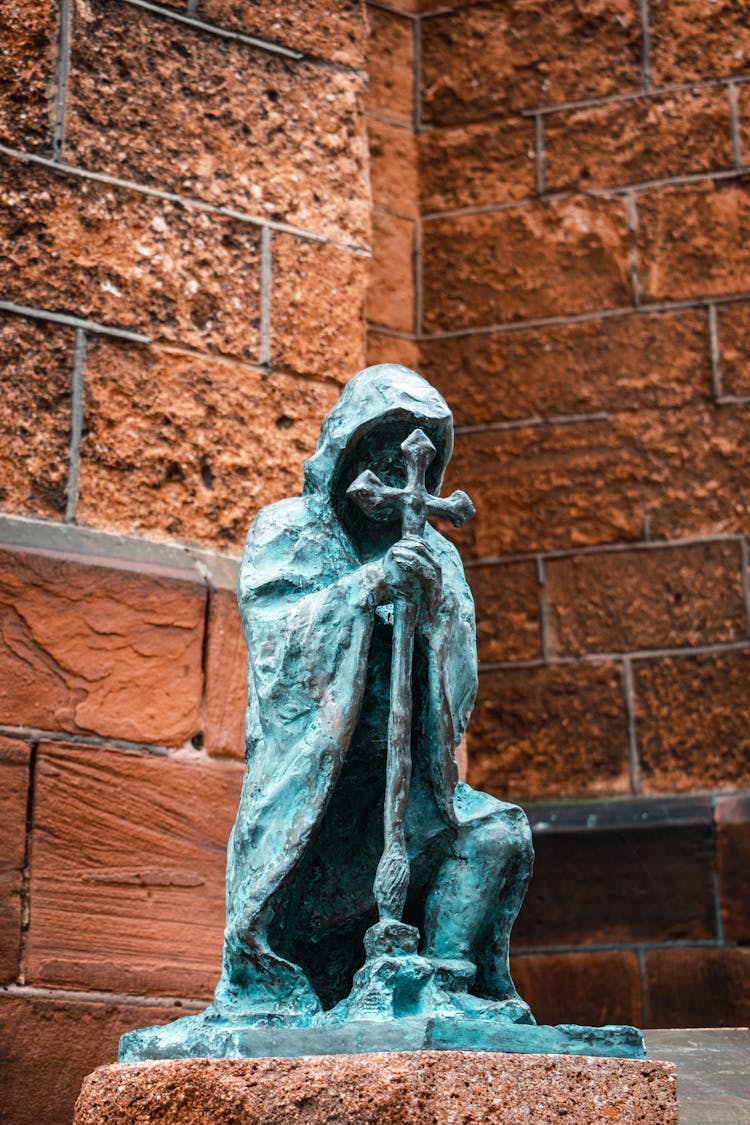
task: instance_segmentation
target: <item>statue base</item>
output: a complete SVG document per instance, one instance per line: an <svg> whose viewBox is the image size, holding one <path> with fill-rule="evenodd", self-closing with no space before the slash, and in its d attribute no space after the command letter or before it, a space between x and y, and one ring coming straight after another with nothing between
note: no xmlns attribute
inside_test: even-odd
<svg viewBox="0 0 750 1125"><path fill-rule="evenodd" d="M214 1125L280 1125L303 1119L309 1125L349 1125L354 1121L377 1121L379 1125L447 1125L460 1119L464 1125L485 1125L489 1121L513 1123L598 1125L611 1119L621 1125L678 1125L675 1070L673 1064L643 1060L560 1057L448 1051L427 1052L284 1059L231 1060L193 1059L101 1067L86 1079L76 1107L74 1125L151 1125L196 1125L210 1121Z"/></svg>

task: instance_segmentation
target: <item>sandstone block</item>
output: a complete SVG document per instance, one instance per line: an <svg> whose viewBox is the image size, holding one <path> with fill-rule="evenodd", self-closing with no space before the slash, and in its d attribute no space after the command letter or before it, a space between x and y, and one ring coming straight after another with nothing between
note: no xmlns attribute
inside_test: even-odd
<svg viewBox="0 0 750 1125"><path fill-rule="evenodd" d="M651 1024L656 1027L695 1027L699 1025L726 1027L747 1027L750 1020L750 994L747 983L750 972L750 948L709 948L677 948L655 949L646 952L646 970Z"/></svg>
<svg viewBox="0 0 750 1125"><path fill-rule="evenodd" d="M750 338L750 305L743 303L733 303L717 309L718 332L720 347L720 377L722 393L744 397L750 395L750 348L747 343Z"/></svg>
<svg viewBox="0 0 750 1125"><path fill-rule="evenodd" d="M641 314L487 334L427 340L420 345L422 368L452 404L457 425L473 425L530 418L622 411L640 407L670 408L709 401L711 383L706 318L702 309L669 314Z"/></svg>
<svg viewBox="0 0 750 1125"><path fill-rule="evenodd" d="M489 791L505 800L531 797L611 794L628 791L627 750L627 726L620 668L613 664L511 668L481 674L479 692L468 734L468 781L473 787Z"/></svg>
<svg viewBox="0 0 750 1125"><path fill-rule="evenodd" d="M412 20L396 12L377 7L368 7L369 32L368 51L369 81L367 95L367 108L369 113L390 120L412 125L414 118L414 25Z"/></svg>
<svg viewBox="0 0 750 1125"><path fill-rule="evenodd" d="M373 256L366 302L366 313L368 321L373 324L405 332L413 332L415 328L415 291L414 278L415 226L414 221L375 209L373 213Z"/></svg>
<svg viewBox="0 0 750 1125"><path fill-rule="evenodd" d="M278 373L269 376L248 365L160 348L124 344L100 338L90 342L86 362L86 425L81 447L78 519L89 526L173 537L211 546L220 551L240 550L250 523L259 507L300 490L302 462L315 450L319 421L336 398L335 387Z"/></svg>
<svg viewBox="0 0 750 1125"><path fill-rule="evenodd" d="M224 874L227 840L235 817L243 769L236 763L208 763L98 748L44 743L39 750L31 852L31 918L27 941L27 981L32 985L175 996L209 997L219 976L224 918Z"/></svg>
<svg viewBox="0 0 750 1125"><path fill-rule="evenodd" d="M620 199L579 198L542 202L499 211L432 220L424 224L425 329L430 333L630 305L629 270L625 205Z"/></svg>
<svg viewBox="0 0 750 1125"><path fill-rule="evenodd" d="M365 256L333 246L301 239L291 235L276 234L272 237L271 364L305 375L316 375L343 382L363 366L365 342L364 306L369 262Z"/></svg>
<svg viewBox="0 0 750 1125"><path fill-rule="evenodd" d="M506 111L614 93L636 88L641 85L641 38L637 5L625 0L602 6L594 2L579 4L566 0L551 10L541 5L502 5L483 3L437 15L423 23L423 96L425 121L438 124L478 121Z"/></svg>
<svg viewBox="0 0 750 1125"><path fill-rule="evenodd" d="M0 400L0 503L4 510L60 520L66 511L74 332L51 324L3 315L0 319L0 365L3 371L2 396Z"/></svg>
<svg viewBox="0 0 750 1125"><path fill-rule="evenodd" d="M147 11L91 0L75 9L64 151L68 160L84 167L307 229L332 238L358 242L366 241L369 228L363 78L304 63L290 65L288 60L242 43L212 36Z"/></svg>
<svg viewBox="0 0 750 1125"><path fill-rule="evenodd" d="M0 61L0 142L14 148L51 154L56 72L57 26L58 22L57 7L51 0L37 0L33 3L20 3L16 0L2 0L0 7L0 23L3 29L3 52Z"/></svg>
<svg viewBox="0 0 750 1125"><path fill-rule="evenodd" d="M729 642L745 639L748 630L742 588L742 564L738 542L731 541L670 548L580 555L549 560L546 565L546 591L548 602L551 652L558 655L579 655L591 652L611 652Z"/></svg>
<svg viewBox="0 0 750 1125"><path fill-rule="evenodd" d="M416 217L418 210L417 141L411 128L393 124L371 117L367 124L370 160L370 174L373 202L377 207Z"/></svg>
<svg viewBox="0 0 750 1125"><path fill-rule="evenodd" d="M747 893L747 873L750 868L750 797L745 795L719 797L716 803L715 816L717 828L717 862L724 934L726 940L746 944L750 943L750 899Z"/></svg>
<svg viewBox="0 0 750 1125"><path fill-rule="evenodd" d="M706 171L729 169L733 164L728 97L725 89L696 89L590 108L550 114L544 117L545 183L547 190L603 188Z"/></svg>
<svg viewBox="0 0 750 1125"><path fill-rule="evenodd" d="M726 76L747 71L750 54L750 31L744 10L731 0L717 0L711 4L710 19L706 19L706 6L699 0L657 0L650 9L651 63L652 77L656 85L672 82L687 82L694 79Z"/></svg>
<svg viewBox="0 0 750 1125"><path fill-rule="evenodd" d="M539 1024L558 1024L575 1020L595 1026L614 1023L642 1026L640 975L637 954L633 951L608 951L552 954L518 955L511 958L511 970L514 982L521 995L530 1005Z"/></svg>
<svg viewBox="0 0 750 1125"><path fill-rule="evenodd" d="M699 655L640 662L634 665L636 698L637 732L644 790L652 792L747 786L750 782L750 740L746 719L746 686L750 660L750 650L741 650L729 653Z"/></svg>
<svg viewBox="0 0 750 1125"><path fill-rule="evenodd" d="M502 565L473 567L466 573L475 600L477 623L477 644L480 662L487 662L537 659L541 654L541 627L539 597L540 591L534 562L522 562Z"/></svg>
<svg viewBox="0 0 750 1125"><path fill-rule="evenodd" d="M247 695L247 649L242 632L235 589L211 588L210 593L204 699L204 745L209 755L222 757L226 756L244 760L244 724Z"/></svg>
<svg viewBox="0 0 750 1125"><path fill-rule="evenodd" d="M111 560L68 557L45 552L3 549L0 554L0 723L180 746L200 729L201 662L205 589L197 575L155 569L146 573Z"/></svg>
<svg viewBox="0 0 750 1125"><path fill-rule="evenodd" d="M741 292L750 289L750 246L744 236L750 217L750 188L744 183L716 184L703 183L696 185L664 188L648 192L638 197L638 259L643 300L667 300Z"/></svg>
<svg viewBox="0 0 750 1125"><path fill-rule="evenodd" d="M381 363L399 363L412 369L420 370L420 348L415 340L389 335L370 328L367 335L367 350L366 361L367 365L373 365Z"/></svg>
<svg viewBox="0 0 750 1125"><path fill-rule="evenodd" d="M14 981L18 975L22 918L21 896L25 855L27 806L29 781L30 751L28 744L20 740L0 737L0 982Z"/></svg>
<svg viewBox="0 0 750 1125"><path fill-rule="evenodd" d="M647 1120L663 1125L678 1123L674 1065L652 1061L440 1051L285 1059L233 1060L178 1060L102 1068L87 1079L76 1107L75 1125L131 1123L136 1106L141 1122L179 1122L184 1125L210 1120L218 1125L272 1125L298 1118L301 1108L310 1123L380 1122L384 1125L446 1125L459 1115L466 1125L501 1119L511 1125L531 1120L546 1125L565 1118L587 1125L597 1125L614 1114L625 1125Z"/></svg>
<svg viewBox="0 0 750 1125"><path fill-rule="evenodd" d="M511 202L531 195L535 192L536 178L534 127L531 118L511 117L487 124L432 129L419 134L420 207L423 213Z"/></svg>
<svg viewBox="0 0 750 1125"><path fill-rule="evenodd" d="M232 29L292 48L303 53L350 67L363 68L367 43L367 22L361 0L307 0L303 6L291 0L278 0L248 3L244 0L200 0L200 18L207 22Z"/></svg>
<svg viewBox="0 0 750 1125"><path fill-rule="evenodd" d="M116 1058L118 1041L121 1034L133 1027L170 1021L186 1013L179 1007L96 1003L83 999L79 1000L12 996L0 993L0 1050L3 1060L3 1112L14 1125L70 1125L82 1081L91 1070Z"/></svg>

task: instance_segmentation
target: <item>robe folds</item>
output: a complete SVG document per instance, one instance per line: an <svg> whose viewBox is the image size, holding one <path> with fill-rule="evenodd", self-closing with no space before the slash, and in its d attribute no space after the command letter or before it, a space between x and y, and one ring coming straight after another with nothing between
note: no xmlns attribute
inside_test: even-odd
<svg viewBox="0 0 750 1125"><path fill-rule="evenodd" d="M308 1014L329 1007L347 995L354 972L364 960L362 936L377 917L372 887L383 844L383 815L393 608L376 604L364 571L379 557L362 551L369 532L363 516L355 534L344 498L357 448L371 433L402 433L421 426L439 450L426 481L437 492L452 449L452 417L442 397L416 374L394 364L362 371L346 388L323 424L317 452L306 464L303 496L271 505L259 513L248 533L240 574L239 603L248 652L247 763L238 816L229 845L227 873L227 919L222 976L215 998L216 1009ZM471 815L473 803L493 800L458 783L454 750L467 725L477 686L474 608L457 550L430 525L424 536L441 564L442 588L437 613L419 615L415 634L412 781L405 827L412 872L405 920L419 926L432 877L455 838L460 817Z"/></svg>

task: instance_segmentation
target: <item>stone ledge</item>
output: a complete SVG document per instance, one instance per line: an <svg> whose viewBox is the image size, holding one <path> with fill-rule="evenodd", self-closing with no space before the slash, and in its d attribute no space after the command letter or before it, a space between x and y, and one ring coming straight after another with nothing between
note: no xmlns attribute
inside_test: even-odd
<svg viewBox="0 0 750 1125"><path fill-rule="evenodd" d="M214 1125L279 1125L300 1121L338 1125L354 1123L388 1125L441 1125L460 1120L463 1125L480 1125L497 1120L507 1125L550 1125L564 1121L569 1125L599 1125L606 1120L622 1125L677 1125L676 1072L672 1064L647 1060L439 1051L249 1060L171 1060L101 1067L86 1078L76 1108L74 1125L147 1125L151 1123L193 1125L209 1121Z"/></svg>

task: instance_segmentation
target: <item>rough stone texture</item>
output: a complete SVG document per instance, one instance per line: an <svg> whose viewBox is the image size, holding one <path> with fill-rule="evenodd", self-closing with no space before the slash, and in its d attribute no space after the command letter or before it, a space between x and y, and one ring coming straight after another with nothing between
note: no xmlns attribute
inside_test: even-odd
<svg viewBox="0 0 750 1125"><path fill-rule="evenodd" d="M303 1117L310 1122L398 1125L446 1125L459 1116L464 1125L478 1125L495 1119L513 1125L532 1120L539 1125L553 1124L564 1118L586 1125L600 1125L604 1117L629 1125L646 1120L663 1125L677 1125L675 1068L669 1063L635 1060L439 1051L289 1059L227 1060L179 1060L102 1068L87 1078L76 1108L75 1125L98 1125L104 1118L113 1125L158 1121L186 1125L210 1120L217 1125L274 1125Z"/></svg>
<svg viewBox="0 0 750 1125"><path fill-rule="evenodd" d="M549 560L546 564L546 591L549 610L549 641L552 654L563 655L662 648L738 641L747 638L747 622L742 585L742 564L739 543L725 541L669 548L581 555Z"/></svg>
<svg viewBox="0 0 750 1125"><path fill-rule="evenodd" d="M537 826L534 833L535 869L528 895L513 931L514 948L522 949L621 943L716 940L717 920L715 907L713 826L709 814L703 819L690 824L642 826L625 829L620 825L551 832Z"/></svg>
<svg viewBox="0 0 750 1125"><path fill-rule="evenodd" d="M641 39L637 4L624 0L603 4L590 0L580 3L564 0L552 12L543 2L520 5L480 4L432 17L423 24L423 95L425 120L437 124L477 121L505 111L615 93L641 86Z"/></svg>
<svg viewBox="0 0 750 1125"><path fill-rule="evenodd" d="M738 303L717 308L718 331L720 344L720 373L722 393L740 396L750 396L750 347L747 343L750 339L750 304Z"/></svg>
<svg viewBox="0 0 750 1125"><path fill-rule="evenodd" d="M210 756L226 756L244 760L244 724L247 693L247 648L242 633L236 593L233 589L212 589L210 595L204 695L204 746Z"/></svg>
<svg viewBox="0 0 750 1125"><path fill-rule="evenodd" d="M135 1026L168 1022L185 1014L184 1008L97 1003L83 1000L11 996L0 993L0 1054L3 1060L3 1112L14 1125L70 1125L76 1101L84 1079L95 1067L109 1063L116 1058L119 1035Z"/></svg>
<svg viewBox="0 0 750 1125"><path fill-rule="evenodd" d="M374 203L381 208L397 212L413 217L419 212L416 138L411 128L387 123L372 117L368 121L371 189Z"/></svg>
<svg viewBox="0 0 750 1125"><path fill-rule="evenodd" d="M436 332L626 306L631 302L625 204L621 199L577 198L519 206L505 210L429 221L424 227L425 330Z"/></svg>
<svg viewBox="0 0 750 1125"><path fill-rule="evenodd" d="M703 0L657 0L650 5L651 69L654 84L659 85L669 82L687 82L693 79L724 76L747 72L750 58L750 33L745 6L732 0L712 0L709 11Z"/></svg>
<svg viewBox="0 0 750 1125"><path fill-rule="evenodd" d="M72 330L11 316L0 315L0 366L3 371L0 404L0 504L4 510L61 520L65 513L67 498L68 453L74 334Z"/></svg>
<svg viewBox="0 0 750 1125"><path fill-rule="evenodd" d="M386 334L371 329L367 336L367 352L366 361L369 366L381 363L400 363L412 369L420 370L420 349L416 341Z"/></svg>
<svg viewBox="0 0 750 1125"><path fill-rule="evenodd" d="M727 93L725 89L696 89L548 115L544 118L545 184L546 190L600 188L706 171L727 169L733 167L733 158Z"/></svg>
<svg viewBox="0 0 750 1125"><path fill-rule="evenodd" d="M747 1027L750 1022L750 991L746 985L750 976L750 947L734 948L671 948L646 951L646 965L651 1025L655 1027L695 1027L700 1026Z"/></svg>
<svg viewBox="0 0 750 1125"><path fill-rule="evenodd" d="M554 1025L574 1021L597 1026L614 1023L642 1026L640 975L637 954L633 951L608 951L557 954L519 955L511 959L511 971L516 988L531 1007L539 1023Z"/></svg>
<svg viewBox="0 0 750 1125"><path fill-rule="evenodd" d="M695 402L709 402L711 381L706 320L704 310L688 310L670 314L640 314L497 333L423 341L420 356L424 375L436 384L451 403L457 425L475 425L528 418L631 410L637 406L669 409Z"/></svg>
<svg viewBox="0 0 750 1125"><path fill-rule="evenodd" d="M61 174L3 157L0 163L0 233L5 249L0 275L4 299L68 313L198 347L222 350L255 360L259 343L259 298L258 229L251 225L213 215L123 189Z"/></svg>
<svg viewBox="0 0 750 1125"><path fill-rule="evenodd" d="M710 788L742 787L750 784L750 735L747 722L747 679L750 669L750 650L720 654L709 654L649 661L634 664L637 727L644 790L652 792Z"/></svg>
<svg viewBox="0 0 750 1125"><path fill-rule="evenodd" d="M37 764L31 855L31 911L27 942L27 982L32 985L175 996L210 996L219 974L224 916L224 874L226 842L234 819L243 769L236 763L208 763L98 748L44 743L40 748Z"/></svg>
<svg viewBox="0 0 750 1125"><path fill-rule="evenodd" d="M368 75L367 108L370 113L385 119L412 125L414 118L414 76L413 21L395 12L370 6L368 10L369 31L368 54Z"/></svg>
<svg viewBox="0 0 750 1125"><path fill-rule="evenodd" d="M25 854L27 805L29 780L30 747L25 742L0 736L0 984L15 980L18 976L22 917L21 895Z"/></svg>
<svg viewBox="0 0 750 1125"><path fill-rule="evenodd" d="M717 865L724 934L726 941L750 944L750 897L747 891L747 874L750 869L750 795L719 797L716 802L715 817L717 828Z"/></svg>
<svg viewBox="0 0 750 1125"><path fill-rule="evenodd" d="M222 0L199 0L199 15L202 20L289 47L295 50L345 66L361 68L364 64L364 55L367 43L367 24L362 0L305 0L304 5L291 0Z"/></svg>
<svg viewBox="0 0 750 1125"><path fill-rule="evenodd" d="M471 493L479 516L452 536L467 558L495 556L537 550L558 549L642 539L644 514L649 517L652 539L719 535L747 530L748 520L744 483L750 473L750 451L742 408L725 407L664 412L644 410L576 424L535 426L459 435L446 488L462 487Z"/></svg>
<svg viewBox="0 0 750 1125"><path fill-rule="evenodd" d="M272 236L271 363L305 375L316 375L344 382L363 365L365 344L364 304L369 263L365 256L317 242L307 241L284 233ZM332 397L326 404L326 411L333 402ZM316 421L322 420L323 410Z"/></svg>
<svg viewBox="0 0 750 1125"><path fill-rule="evenodd" d="M535 563L520 562L505 565L472 567L466 573L476 605L478 655L481 662L537 659L541 654L541 627L539 597L540 592Z"/></svg>
<svg viewBox="0 0 750 1125"><path fill-rule="evenodd" d="M276 55L206 34L151 13L101 0L89 0L76 8L65 136L65 159L82 166L299 227L340 240L367 242L369 229L363 78L302 63L293 65Z"/></svg>
<svg viewBox="0 0 750 1125"><path fill-rule="evenodd" d="M149 573L112 560L67 557L45 552L2 549L0 559L0 723L180 746L200 729L201 659L205 590L197 576L192 582L185 575L155 568Z"/></svg>
<svg viewBox="0 0 750 1125"><path fill-rule="evenodd" d="M585 794L602 795L628 791L627 728L620 668L614 665L601 664L576 667L512 668L481 674L478 698L469 729L469 784L507 799Z"/></svg>
<svg viewBox="0 0 750 1125"><path fill-rule="evenodd" d="M744 183L712 184L707 182L696 185L662 188L638 196L638 257L642 299L647 300L662 300L725 294L750 290L750 245L745 237L750 217L750 186Z"/></svg>
<svg viewBox="0 0 750 1125"><path fill-rule="evenodd" d="M240 548L252 518L261 506L300 490L302 461L314 451L319 421L336 398L335 387L278 373L267 375L246 365L158 348L123 344L98 337L90 343L86 361L86 426L82 442L77 518L89 526L160 536L172 536L224 550Z"/></svg>
<svg viewBox="0 0 750 1125"><path fill-rule="evenodd" d="M512 117L486 124L454 128L438 128L421 133L418 138L420 206L423 213L443 211L456 208L499 204L521 199L534 193L536 182L533 121L528 118Z"/></svg>
<svg viewBox="0 0 750 1125"><path fill-rule="evenodd" d="M406 332L413 332L415 327L414 246L414 221L375 209L373 213L373 257L366 303L367 318L370 323Z"/></svg>
<svg viewBox="0 0 750 1125"><path fill-rule="evenodd" d="M51 153L56 75L57 5L50 0L35 0L31 3L14 0L3 0L0 4L0 24L2 28L2 46L0 50L0 143L26 151Z"/></svg>

